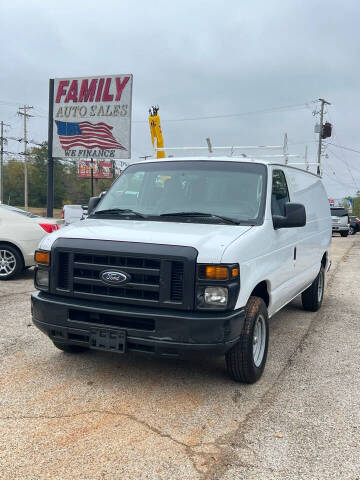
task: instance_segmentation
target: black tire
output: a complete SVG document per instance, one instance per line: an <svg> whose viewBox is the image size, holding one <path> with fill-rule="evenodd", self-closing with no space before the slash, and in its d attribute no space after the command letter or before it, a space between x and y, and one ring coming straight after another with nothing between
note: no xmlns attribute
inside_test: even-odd
<svg viewBox="0 0 360 480"><path fill-rule="evenodd" d="M319 310L322 304L324 294L325 282L325 270L322 265L319 273L313 282L302 294L302 305L305 310L315 312Z"/></svg>
<svg viewBox="0 0 360 480"><path fill-rule="evenodd" d="M347 237L349 233L349 231L341 231L340 233L341 237Z"/></svg>
<svg viewBox="0 0 360 480"><path fill-rule="evenodd" d="M13 278L23 271L24 266L24 262L22 256L16 248L12 246L5 244L0 243L0 280L9 280ZM11 263L5 264L6 259L10 260L11 258ZM6 270L10 268L12 270L8 273L6 273Z"/></svg>
<svg viewBox="0 0 360 480"><path fill-rule="evenodd" d="M268 315L267 308L262 298L251 296L245 308L245 319L242 333L239 340L225 355L227 370L230 377L235 381L249 384L254 383L260 378L263 372L266 362L268 347L269 336ZM264 344L262 341L262 357L257 359L262 361L258 364L254 358L254 334L255 326L259 321L262 325L262 329L264 336Z"/></svg>
<svg viewBox="0 0 360 480"><path fill-rule="evenodd" d="M57 342L53 342L55 347L65 352L74 354L81 353L87 350L89 349L86 347L79 346L75 345L71 345Z"/></svg>
<svg viewBox="0 0 360 480"><path fill-rule="evenodd" d="M350 226L349 229L349 234L351 235L355 235L356 233L356 231L354 227Z"/></svg>

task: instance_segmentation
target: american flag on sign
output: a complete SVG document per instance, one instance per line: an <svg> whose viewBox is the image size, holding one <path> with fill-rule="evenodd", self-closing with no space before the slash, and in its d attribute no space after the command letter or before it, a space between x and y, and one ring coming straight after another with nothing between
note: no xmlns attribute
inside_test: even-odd
<svg viewBox="0 0 360 480"><path fill-rule="evenodd" d="M65 150L80 146L91 149L95 148L106 149L114 149L127 150L118 142L117 142L113 136L111 130L114 128L102 122L95 124L93 124L87 121L81 122L64 122L56 120L57 130L62 148Z"/></svg>

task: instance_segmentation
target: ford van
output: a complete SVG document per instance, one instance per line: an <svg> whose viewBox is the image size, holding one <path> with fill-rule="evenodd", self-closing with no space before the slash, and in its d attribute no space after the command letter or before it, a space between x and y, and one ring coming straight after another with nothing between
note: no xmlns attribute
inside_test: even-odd
<svg viewBox="0 0 360 480"><path fill-rule="evenodd" d="M293 167L262 160L228 157L147 160L129 165L104 196L89 199L87 219L73 224L43 239L35 255L36 264L35 281L37 292L32 294L33 323L48 336L56 347L66 352L75 353L90 349L122 353L133 351L169 356L192 350L224 355L228 373L233 380L248 383L256 382L263 373L268 351L270 318L300 294L305 311L318 311L323 301L326 273L330 266L331 218L328 200L320 176Z"/></svg>

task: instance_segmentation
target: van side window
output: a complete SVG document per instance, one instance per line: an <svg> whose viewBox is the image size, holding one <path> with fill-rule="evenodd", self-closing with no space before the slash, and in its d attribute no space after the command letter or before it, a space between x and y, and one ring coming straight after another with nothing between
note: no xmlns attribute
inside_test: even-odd
<svg viewBox="0 0 360 480"><path fill-rule="evenodd" d="M274 170L272 180L272 190L271 207L272 215L276 215L285 216L285 203L290 202L289 194L285 176L284 172L281 170Z"/></svg>

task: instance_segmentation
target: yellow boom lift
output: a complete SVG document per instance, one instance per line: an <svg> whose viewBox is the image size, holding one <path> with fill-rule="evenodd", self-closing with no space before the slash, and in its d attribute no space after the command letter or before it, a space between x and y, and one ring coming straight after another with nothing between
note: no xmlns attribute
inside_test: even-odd
<svg viewBox="0 0 360 480"><path fill-rule="evenodd" d="M164 149L164 143L160 121L160 116L158 115L159 107L153 106L149 110L149 121L151 137L153 147L156 148L157 158L166 158L165 150L158 150L159 148ZM156 144L154 143L156 138Z"/></svg>

